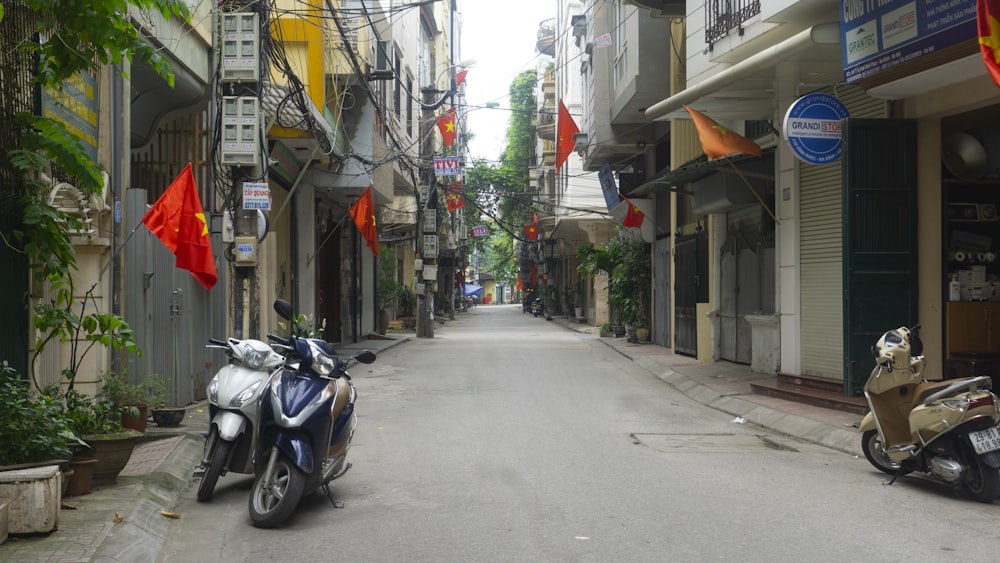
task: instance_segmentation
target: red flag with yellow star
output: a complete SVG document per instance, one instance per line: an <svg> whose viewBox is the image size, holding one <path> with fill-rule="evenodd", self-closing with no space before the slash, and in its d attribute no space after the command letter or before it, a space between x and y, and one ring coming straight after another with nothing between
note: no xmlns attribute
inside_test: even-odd
<svg viewBox="0 0 1000 563"><path fill-rule="evenodd" d="M623 197L628 206L628 210L623 222L623 227L633 227L638 228L643 224L644 218L643 212L628 199Z"/></svg>
<svg viewBox="0 0 1000 563"><path fill-rule="evenodd" d="M456 109L452 107L437 118L436 123L439 130L442 136L443 143L445 147L451 147L454 143L457 136L455 119L456 117Z"/></svg>
<svg viewBox="0 0 1000 563"><path fill-rule="evenodd" d="M533 215L533 220L531 224L523 226L527 240L534 241L538 239L538 235L537 214Z"/></svg>
<svg viewBox="0 0 1000 563"><path fill-rule="evenodd" d="M557 173L575 147L575 140L574 136L580 131L564 103L560 99L559 106L557 126L556 155L555 169Z"/></svg>
<svg viewBox="0 0 1000 563"><path fill-rule="evenodd" d="M216 283L217 277L206 218L197 191L190 162L147 212L141 222L175 255L176 267L188 270L205 289L210 290Z"/></svg>
<svg viewBox="0 0 1000 563"><path fill-rule="evenodd" d="M762 157L762 149L757 143L738 134L719 124L707 116L685 105L684 107L691 116L695 126L705 154L712 160L733 154L747 154Z"/></svg>
<svg viewBox="0 0 1000 563"><path fill-rule="evenodd" d="M1000 87L1000 20L1000 0L977 0L977 23L980 48L986 69L995 84Z"/></svg>
<svg viewBox="0 0 1000 563"><path fill-rule="evenodd" d="M349 210L349 212L361 234L365 239L368 246L376 257L378 254L378 239L376 221L374 213L374 207L371 192L371 186L369 186L362 195Z"/></svg>

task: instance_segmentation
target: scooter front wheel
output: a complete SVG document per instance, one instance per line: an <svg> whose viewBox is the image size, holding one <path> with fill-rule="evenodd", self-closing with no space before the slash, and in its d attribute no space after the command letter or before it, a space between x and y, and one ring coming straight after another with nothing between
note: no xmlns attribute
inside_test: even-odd
<svg viewBox="0 0 1000 563"><path fill-rule="evenodd" d="M866 458L874 467L887 474L892 475L896 475L900 468L900 464L891 460L885 450L884 444L880 435L877 430L870 430L863 433L862 440L862 450Z"/></svg>
<svg viewBox="0 0 1000 563"><path fill-rule="evenodd" d="M212 454L210 464L203 476L198 486L197 495L198 501L204 502L210 500L213 495L214 489L229 456L233 443L217 437Z"/></svg>
<svg viewBox="0 0 1000 563"><path fill-rule="evenodd" d="M968 469L968 474L963 476L963 488L976 502L991 503L1000 496L1000 472L986 464L979 455L972 454Z"/></svg>
<svg viewBox="0 0 1000 563"><path fill-rule="evenodd" d="M249 503L249 511L253 525L263 528L271 528L281 524L288 518L296 507L303 493L306 475L283 454L278 453L269 480L269 484L265 487L264 482L268 475L266 471L255 479L251 492Z"/></svg>

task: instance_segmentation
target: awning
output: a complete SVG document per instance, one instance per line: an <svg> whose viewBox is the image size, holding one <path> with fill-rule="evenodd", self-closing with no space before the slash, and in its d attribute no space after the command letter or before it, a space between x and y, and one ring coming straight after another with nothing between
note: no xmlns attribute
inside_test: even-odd
<svg viewBox="0 0 1000 563"><path fill-rule="evenodd" d="M738 119L742 120L769 119L774 117L777 94L782 82L787 87L798 89L801 84L836 84L842 82L843 72L840 24L836 22L815 25L761 51L684 90L649 107L644 114L647 118L657 120L691 118L681 106L697 103L697 109L717 120Z"/></svg>
<svg viewBox="0 0 1000 563"><path fill-rule="evenodd" d="M465 295L471 297L476 297L481 296L483 291L483 287L478 285L466 283L465 286Z"/></svg>
<svg viewBox="0 0 1000 563"><path fill-rule="evenodd" d="M269 126L274 124L289 128L312 133L312 138L281 138L283 143L298 152L298 156L303 159L308 156L317 142L323 150L338 152L336 144L337 139L336 132L324 116L322 112L308 96L302 92L295 92L287 85L265 82L264 91L260 98L261 109Z"/></svg>
<svg viewBox="0 0 1000 563"><path fill-rule="evenodd" d="M743 160L756 157L749 155L732 155L716 160L709 160L704 156L693 162L669 171L663 175L641 185L630 192L629 196L641 196L660 191L676 191L674 187L698 181L716 172L722 166L728 167L732 163L737 163ZM691 192L682 192L690 196Z"/></svg>

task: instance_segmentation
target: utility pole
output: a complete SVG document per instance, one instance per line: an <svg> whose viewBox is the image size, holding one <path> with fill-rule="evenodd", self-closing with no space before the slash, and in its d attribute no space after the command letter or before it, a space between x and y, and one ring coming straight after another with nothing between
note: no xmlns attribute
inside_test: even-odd
<svg viewBox="0 0 1000 563"><path fill-rule="evenodd" d="M223 240L232 244L231 251L226 253L232 267L232 281L230 310L234 324L233 333L245 338L259 338L260 328L259 275L257 264L258 248L264 223L258 202L269 199L263 163L265 158L263 120L260 98L263 83L261 59L263 32L269 22L260 22L259 3L229 2L222 6L221 14L218 88L213 90L213 106L220 112L217 154L219 162L228 172L229 186L226 178L217 178L232 225L228 233L224 231Z"/></svg>

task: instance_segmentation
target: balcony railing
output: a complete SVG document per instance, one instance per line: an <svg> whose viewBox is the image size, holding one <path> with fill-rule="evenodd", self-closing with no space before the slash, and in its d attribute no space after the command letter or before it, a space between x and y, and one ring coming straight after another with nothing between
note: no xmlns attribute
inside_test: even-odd
<svg viewBox="0 0 1000 563"><path fill-rule="evenodd" d="M711 50L715 42L729 34L733 29L737 29L740 36L744 33L742 24L754 16L760 14L761 4L760 0L706 0L705 8L706 18L706 42Z"/></svg>

